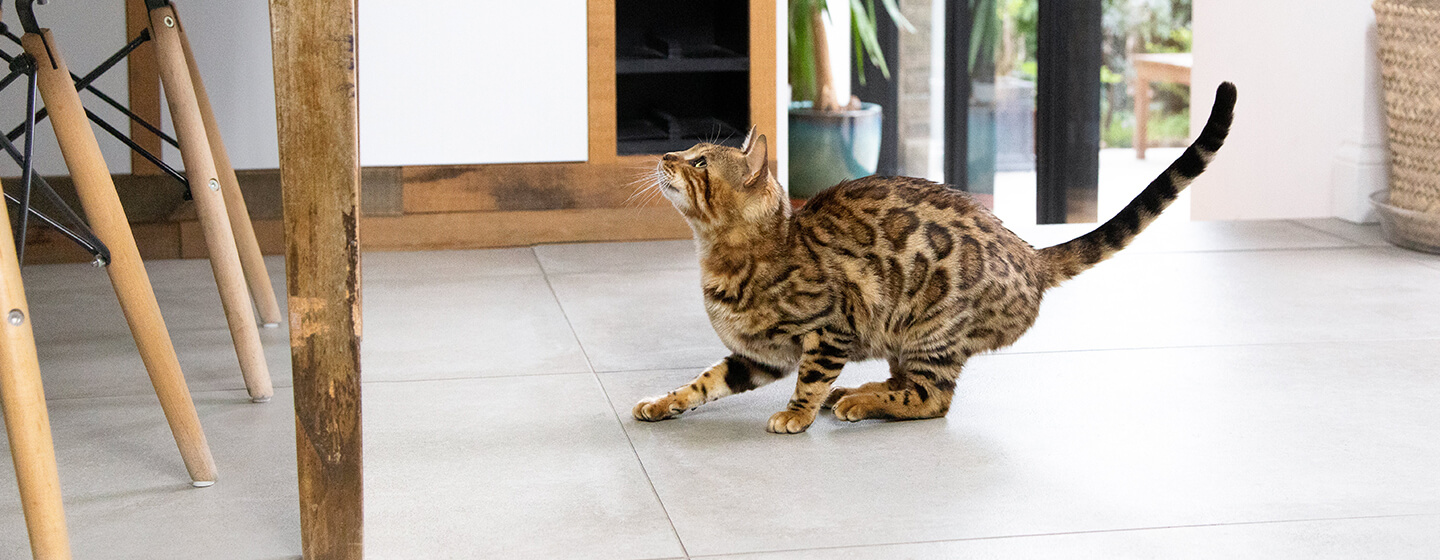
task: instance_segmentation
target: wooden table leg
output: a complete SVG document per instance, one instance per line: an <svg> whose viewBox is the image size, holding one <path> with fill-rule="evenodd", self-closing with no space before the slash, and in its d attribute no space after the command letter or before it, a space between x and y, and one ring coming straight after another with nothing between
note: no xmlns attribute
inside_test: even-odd
<svg viewBox="0 0 1440 560"><path fill-rule="evenodd" d="M230 223L236 239L243 270L262 323L269 328L278 327L282 319L276 296L263 258L237 177L228 156L207 92L205 88L186 33L177 16L176 28L187 64L220 183Z"/></svg>
<svg viewBox="0 0 1440 560"><path fill-rule="evenodd" d="M68 560L71 555L59 483L58 470L31 324L8 212L0 212L0 310L0 365L0 398L33 557L37 560Z"/></svg>
<svg viewBox="0 0 1440 560"><path fill-rule="evenodd" d="M287 271L294 385L303 556L312 560L359 560L362 556L363 513L360 378L360 256L357 238L359 189L358 128L355 62L355 0L270 1L270 9L287 253Z"/></svg>
<svg viewBox="0 0 1440 560"><path fill-rule="evenodd" d="M255 402L268 401L274 394L258 332L235 239L196 94L179 36L178 23L170 5L151 10L150 17L162 85L181 148L182 159L198 213L212 266L247 389Z"/></svg>
<svg viewBox="0 0 1440 560"><path fill-rule="evenodd" d="M40 34L28 33L21 39L26 51L37 60L37 83L89 225L112 254L107 272L193 483L197 486L208 486L216 480L216 469L171 340L127 219L96 139L58 46L47 29Z"/></svg>
<svg viewBox="0 0 1440 560"><path fill-rule="evenodd" d="M1148 122L1150 99L1150 76L1142 70L1143 65L1137 65L1134 101L1135 105L1135 125L1133 141L1137 159L1145 160L1145 153L1148 146Z"/></svg>

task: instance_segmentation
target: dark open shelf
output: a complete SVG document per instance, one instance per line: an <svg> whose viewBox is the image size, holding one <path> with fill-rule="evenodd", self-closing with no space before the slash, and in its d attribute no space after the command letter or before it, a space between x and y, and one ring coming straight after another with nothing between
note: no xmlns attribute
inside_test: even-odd
<svg viewBox="0 0 1440 560"><path fill-rule="evenodd" d="M732 57L730 58L689 58L667 59L643 59L639 58L625 59L617 59L616 66L617 74L649 74L658 73L747 71L749 66L749 61L747 57Z"/></svg>
<svg viewBox="0 0 1440 560"><path fill-rule="evenodd" d="M622 155L684 151L698 142L712 140L737 147L743 133L736 125L717 118L704 116L683 118L661 112L657 112L650 117L624 120L619 123L618 134Z"/></svg>
<svg viewBox="0 0 1440 560"><path fill-rule="evenodd" d="M738 147L749 119L748 2L729 0L695 0L684 2L669 0L616 0L617 142L620 155L651 154L683 150L701 141L723 140Z"/></svg>
<svg viewBox="0 0 1440 560"><path fill-rule="evenodd" d="M701 141L714 141L738 147L749 121L748 72L688 72L656 74L629 74L617 76L617 130L618 152L623 155L652 154L684 150Z"/></svg>
<svg viewBox="0 0 1440 560"><path fill-rule="evenodd" d="M744 54L720 45L687 45L680 41L649 36L645 44L631 47L625 51L617 53L616 74L734 71L748 71L750 61Z"/></svg>

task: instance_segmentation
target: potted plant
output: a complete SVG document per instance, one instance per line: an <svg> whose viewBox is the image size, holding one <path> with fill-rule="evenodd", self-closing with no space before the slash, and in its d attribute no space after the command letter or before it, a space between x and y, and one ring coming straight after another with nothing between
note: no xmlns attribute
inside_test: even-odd
<svg viewBox="0 0 1440 560"><path fill-rule="evenodd" d="M792 198L806 198L843 180L874 174L877 165L881 140L882 107L872 103L864 103L853 97L843 105L836 99L824 19L828 14L827 0L789 0L789 67L793 101L789 109L790 145L790 167L789 188ZM849 0L853 58L863 84L865 63L873 65L888 79L890 74L876 35L876 0ZM909 31L914 29L900 12L895 0L881 0L884 9L899 28Z"/></svg>

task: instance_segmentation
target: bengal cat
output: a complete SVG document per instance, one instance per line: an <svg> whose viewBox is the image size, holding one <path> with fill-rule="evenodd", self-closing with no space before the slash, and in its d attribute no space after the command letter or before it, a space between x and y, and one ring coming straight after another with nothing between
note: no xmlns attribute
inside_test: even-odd
<svg viewBox="0 0 1440 560"><path fill-rule="evenodd" d="M1236 90L1229 82L1220 85L1209 120L1192 145L1122 211L1090 233L1057 246L1036 250L1002 225L1000 220L965 193L920 178L870 177L843 182L820 193L793 214L787 193L769 171L766 139L752 128L741 150L702 142L686 151L664 154L656 172L661 191L693 228L701 265L703 298L712 326L732 353L675 391L637 403L632 414L639 420L660 421L720 398L766 385L798 370L798 382L787 407L769 418L768 431L794 434L808 429L823 406L841 420L934 418L947 414L961 369L971 356L1011 345L1034 323L1043 293L1121 250L1198 176L1224 142L1232 121ZM887 359L891 378L851 388L831 387L848 360Z"/></svg>

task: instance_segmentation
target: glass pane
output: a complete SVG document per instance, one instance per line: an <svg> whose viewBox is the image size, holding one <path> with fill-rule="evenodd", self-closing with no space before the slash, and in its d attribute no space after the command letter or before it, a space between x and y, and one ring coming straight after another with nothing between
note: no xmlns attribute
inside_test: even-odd
<svg viewBox="0 0 1440 560"><path fill-rule="evenodd" d="M1098 218L1103 221L1121 209L1177 157L1189 140L1189 97L1188 74L1191 39L1191 0L1103 0L1102 34L1103 64L1101 71L1101 139ZM986 84L984 70L971 63L976 92L972 97L971 178L976 181L977 165L991 164L988 153L993 152L995 212L1009 224L1034 224L1036 200L1033 133L1038 0L995 0L998 37L994 45L980 44L981 52L994 48L994 83ZM1135 146L1137 132L1136 95L1139 90L1137 63L1150 80L1152 94L1142 108L1149 108L1146 132L1148 149L1141 160ZM1188 197L1183 195L1166 214L1165 219L1188 219ZM978 0L976 36L985 28L979 20L988 0ZM983 117L993 113L993 123Z"/></svg>
<svg viewBox="0 0 1440 560"><path fill-rule="evenodd" d="M1102 221L1117 212L1180 155L1190 138L1189 121L1190 92L1187 84L1191 62L1191 0L1105 0L1103 20L1104 64L1102 74L1100 178L1098 216ZM1166 220L1189 220L1189 197L1187 191L1161 217ZM1136 146L1141 133L1147 137L1143 151ZM1140 116L1147 113L1145 128L1138 126Z"/></svg>
<svg viewBox="0 0 1440 560"><path fill-rule="evenodd" d="M1009 225L1029 225L1036 223L1036 92L1039 0L980 0L976 14L975 37L990 37L987 43L975 45L975 58L986 59L980 53L991 53L988 76L977 72L977 64L971 63L975 92L972 96L971 176L975 177L977 161L990 164L996 214ZM977 137L982 136L975 123L977 110L992 115L989 123L980 123L991 144L977 143ZM993 155L989 161L976 155L977 151ZM982 25L980 18L983 13L988 20Z"/></svg>
<svg viewBox="0 0 1440 560"><path fill-rule="evenodd" d="M936 181L944 181L944 104L944 0L901 0L899 4L902 12L914 27L914 31L899 33L899 58L898 71L899 117L898 174L908 176L923 177Z"/></svg>

